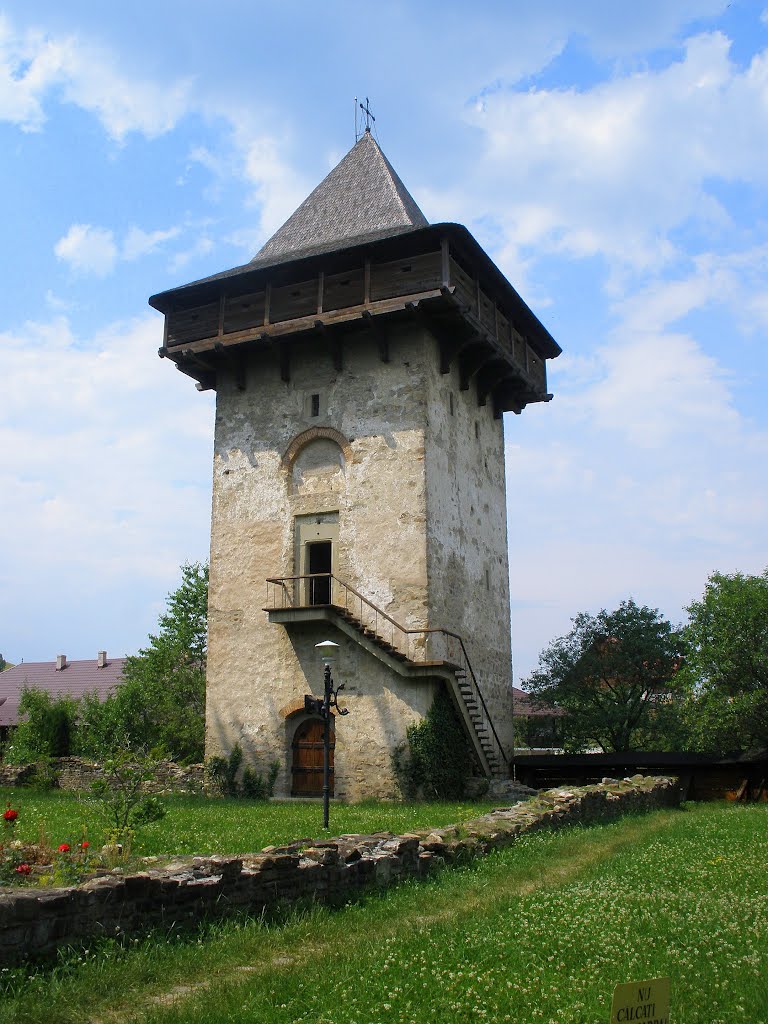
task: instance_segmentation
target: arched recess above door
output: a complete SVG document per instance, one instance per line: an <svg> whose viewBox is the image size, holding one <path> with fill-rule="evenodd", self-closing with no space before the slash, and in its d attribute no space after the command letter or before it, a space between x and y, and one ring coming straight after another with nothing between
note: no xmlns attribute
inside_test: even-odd
<svg viewBox="0 0 768 1024"><path fill-rule="evenodd" d="M298 435L291 442L281 460L281 468L286 477L289 493L297 495L310 495L314 493L344 492L346 485L346 467L353 457L350 442L338 431L329 427L313 427Z"/></svg>

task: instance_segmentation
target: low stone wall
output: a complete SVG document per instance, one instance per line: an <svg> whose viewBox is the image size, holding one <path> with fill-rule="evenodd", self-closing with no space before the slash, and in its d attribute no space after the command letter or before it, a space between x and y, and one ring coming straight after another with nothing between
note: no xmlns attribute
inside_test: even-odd
<svg viewBox="0 0 768 1024"><path fill-rule="evenodd" d="M200 764L184 767L169 761L158 763L153 779L145 785L146 791L157 794L170 793L198 793L203 791L205 781L204 776L204 766ZM90 762L77 757L63 757L50 760L50 766L55 775L57 788L70 791L90 791L92 784L103 776L100 764ZM35 766L0 765L0 787L22 786L30 782L34 774Z"/></svg>
<svg viewBox="0 0 768 1024"><path fill-rule="evenodd" d="M635 777L621 782L612 780L579 789L560 789L541 792L536 798L494 811L462 825L403 835L383 834L346 836L310 844L305 841L243 857L187 857L130 875L106 874L69 889L0 889L0 963L8 965L98 936L118 936L144 930L151 926L182 927L205 918L246 911L255 914L308 899L327 904L343 903L364 888L387 886L403 878L423 876L435 867L508 846L522 833L574 824L609 820L622 814L678 805L681 798L677 779Z"/></svg>

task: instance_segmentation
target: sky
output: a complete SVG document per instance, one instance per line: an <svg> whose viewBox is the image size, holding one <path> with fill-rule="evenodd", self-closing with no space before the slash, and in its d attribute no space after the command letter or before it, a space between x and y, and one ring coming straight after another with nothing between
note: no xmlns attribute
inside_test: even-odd
<svg viewBox="0 0 768 1024"><path fill-rule="evenodd" d="M768 503L768 0L645 0L642 5L603 0L349 2L154 0L121 5L92 0L0 0L0 524L0 650L10 662L129 654L145 645L184 562L208 558L214 398L158 357L163 318L146 305L149 295L246 262L355 142L354 97L369 97L379 143L429 220L464 222L560 344L564 353L549 365L553 402L505 416L514 682L524 682L547 643L567 632L577 613L613 609L630 596L680 623L713 571L759 573L766 567Z"/></svg>

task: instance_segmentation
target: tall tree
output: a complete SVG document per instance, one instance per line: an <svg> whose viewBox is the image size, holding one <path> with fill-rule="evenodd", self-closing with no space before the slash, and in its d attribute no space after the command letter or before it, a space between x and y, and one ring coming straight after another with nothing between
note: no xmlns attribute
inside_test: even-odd
<svg viewBox="0 0 768 1024"><path fill-rule="evenodd" d="M94 732L110 732L113 749L122 733L128 745L137 749L147 749L186 761L201 760L204 753L205 675L207 648L208 565L194 563L181 566L182 582L168 597L166 611L160 616L158 635L149 635L149 646L126 660L123 672L123 683L112 698L101 708L94 706L89 710L100 720Z"/></svg>
<svg viewBox="0 0 768 1024"><path fill-rule="evenodd" d="M675 677L682 658L681 634L657 610L639 606L630 599L611 612L602 610L596 615L581 613L572 620L573 627L568 634L553 641L540 655L539 667L522 685L543 705L557 706L567 712L562 721L565 748L576 751L598 746L605 752L638 749L669 749L679 744L679 713Z"/></svg>
<svg viewBox="0 0 768 1024"><path fill-rule="evenodd" d="M691 692L688 708L694 744L698 749L722 752L768 747L768 568L760 576L712 573L708 581L702 599L689 605L689 623L686 629L689 654L684 676Z"/></svg>

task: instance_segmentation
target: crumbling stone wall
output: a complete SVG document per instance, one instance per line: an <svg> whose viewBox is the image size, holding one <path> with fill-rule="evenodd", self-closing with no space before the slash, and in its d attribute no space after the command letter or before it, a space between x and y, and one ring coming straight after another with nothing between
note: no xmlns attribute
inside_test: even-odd
<svg viewBox="0 0 768 1024"><path fill-rule="evenodd" d="M285 906L312 899L328 904L344 903L361 889L392 884L403 878L423 876L437 866L511 845L521 833L578 823L608 820L621 814L679 805L680 791L677 779L635 777L622 783L612 780L578 789L556 789L540 793L536 798L497 810L462 825L402 835L345 836L312 844L305 841L243 857L184 857L162 866L147 861L145 870L130 875L104 874L76 887L56 889L0 889L0 964L11 964L98 936L115 936L140 931L154 925L181 927L208 917L242 911L257 914L277 905Z"/></svg>
<svg viewBox="0 0 768 1024"><path fill-rule="evenodd" d="M168 793L198 793L204 789L204 766L200 764L184 767L168 761L158 764L153 779L145 784L146 791L157 794ZM102 770L99 764L90 762L77 757L54 758L50 763L56 778L56 788L69 791L89 791L93 783L102 778ZM29 782L34 774L34 765L17 766L13 765L0 765L0 786L6 787L23 785Z"/></svg>

